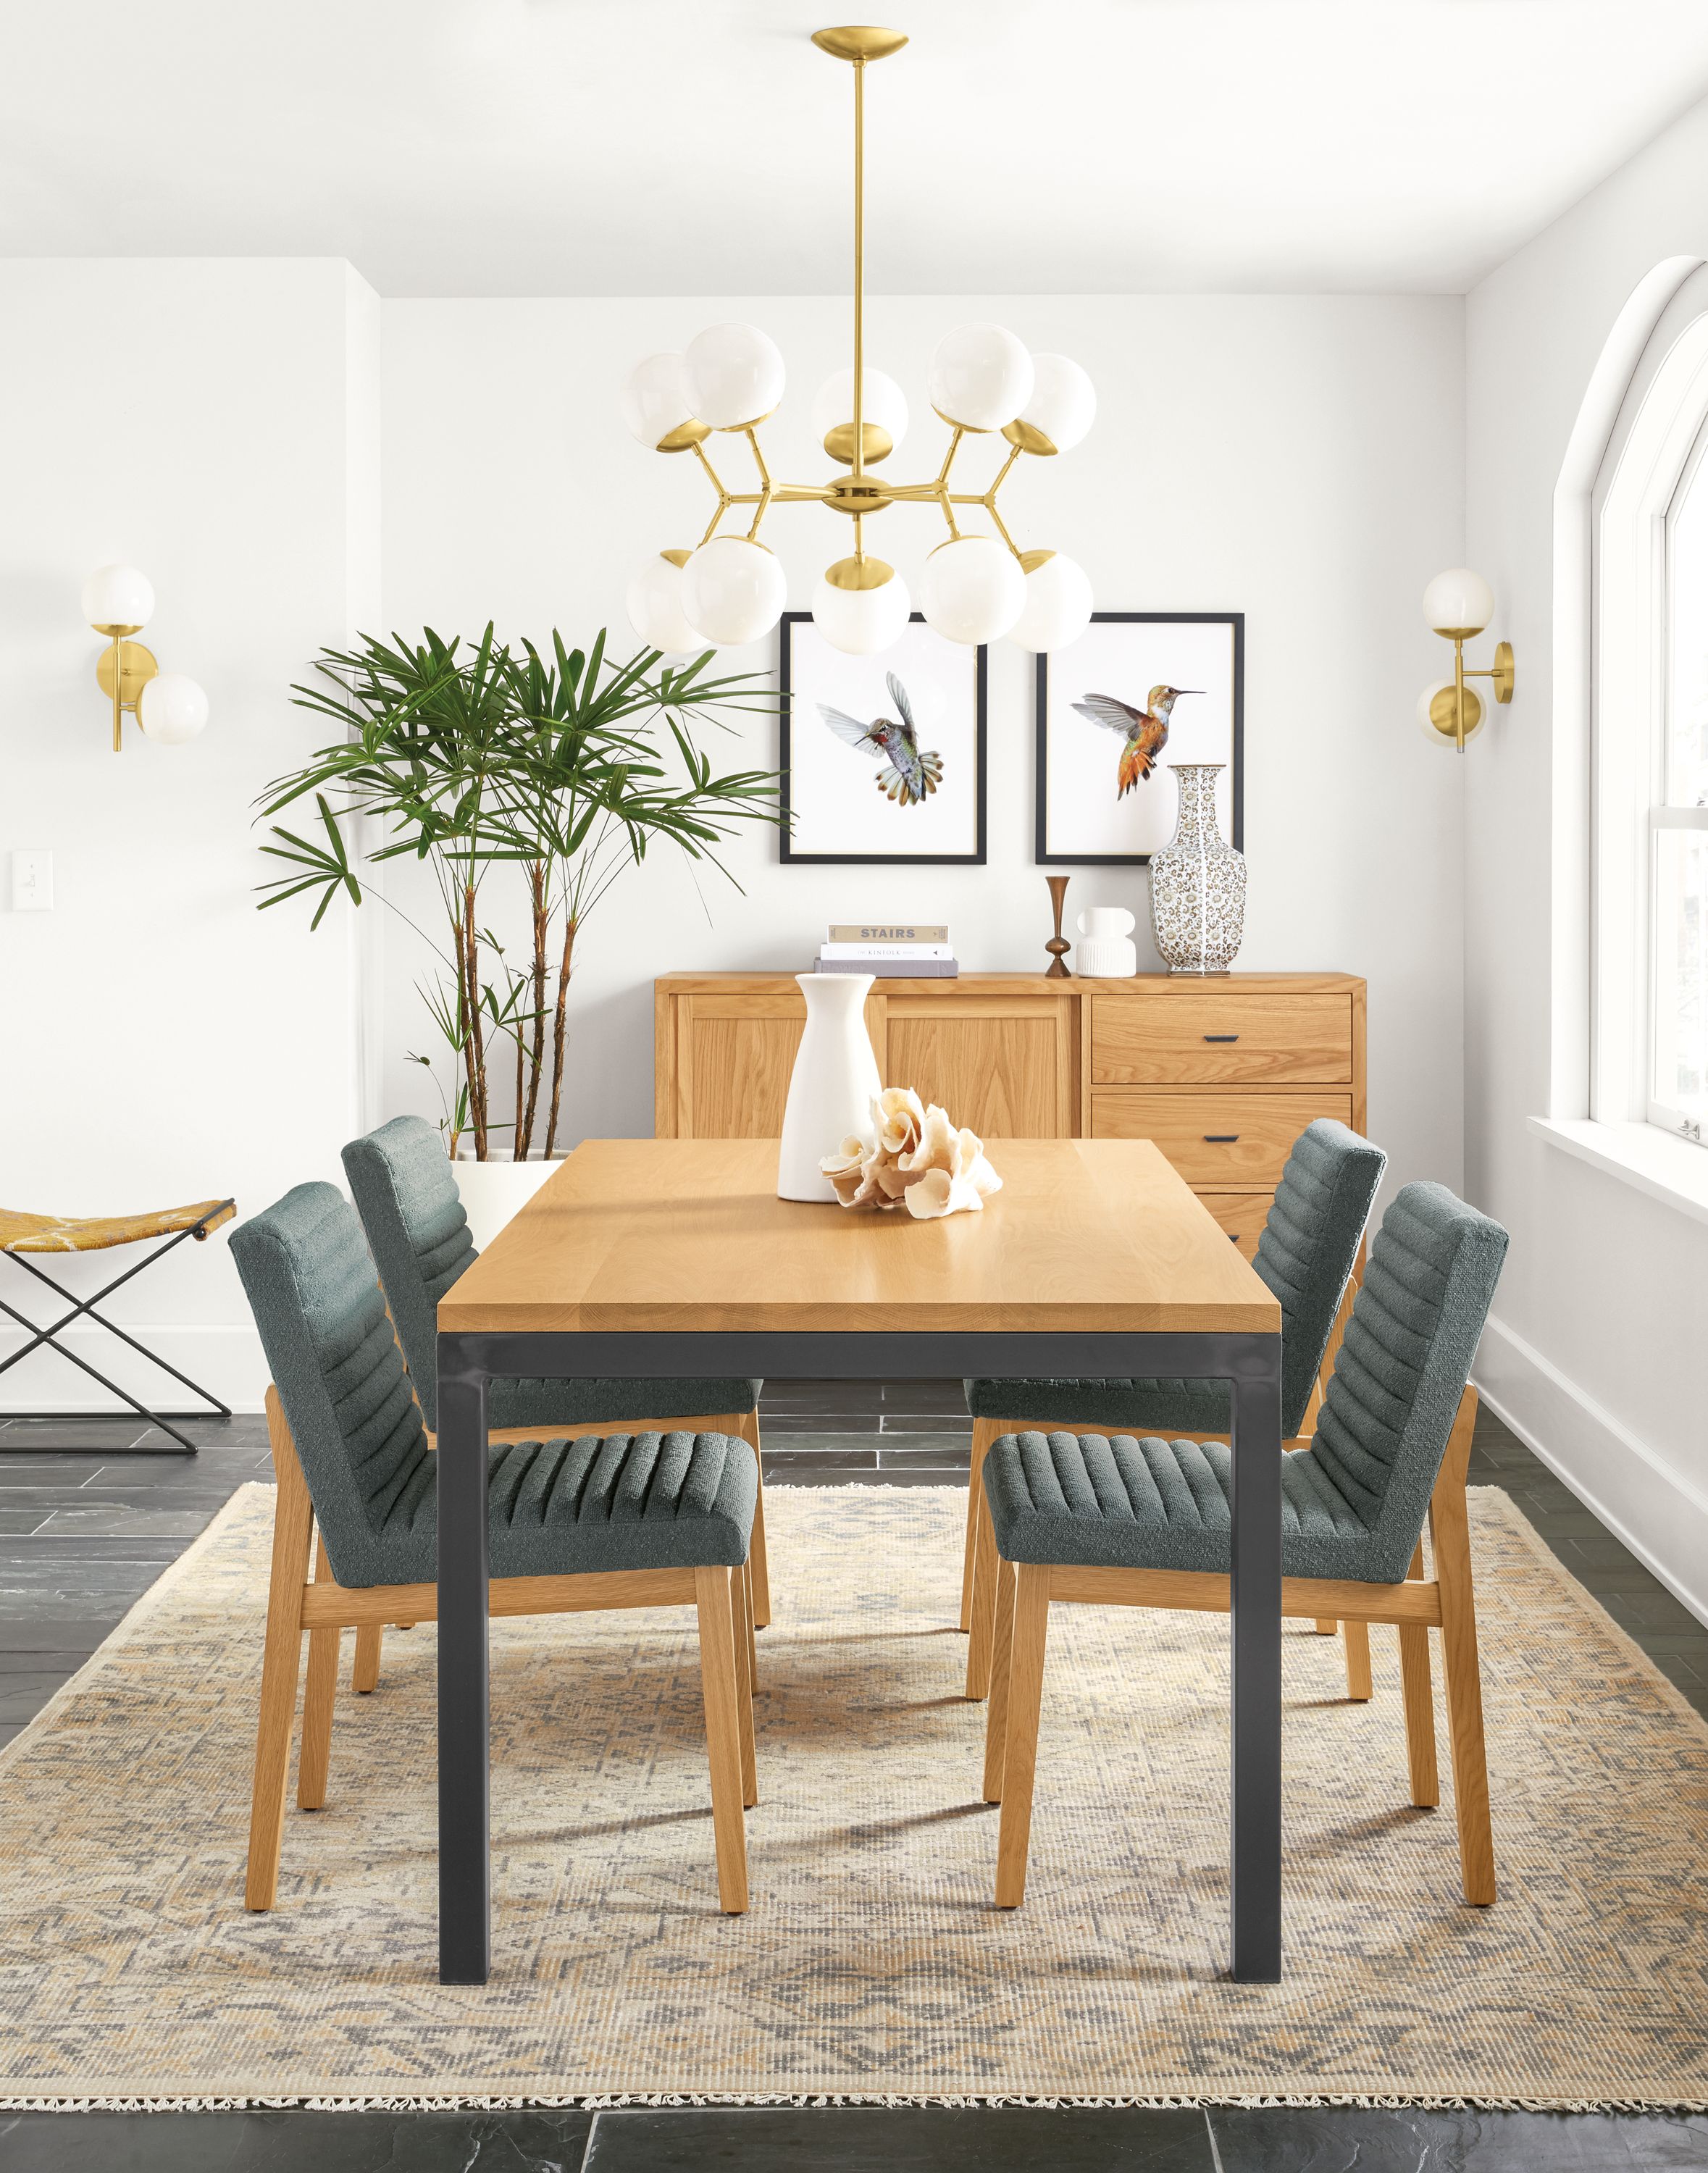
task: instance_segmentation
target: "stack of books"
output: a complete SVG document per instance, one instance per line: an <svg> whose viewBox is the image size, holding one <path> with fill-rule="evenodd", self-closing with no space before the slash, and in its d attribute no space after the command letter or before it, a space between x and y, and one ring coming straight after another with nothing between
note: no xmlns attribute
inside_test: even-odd
<svg viewBox="0 0 1708 2173"><path fill-rule="evenodd" d="M831 924L814 968L820 973L869 973L883 978L957 978L959 969L951 946L947 925L869 923L865 924Z"/></svg>

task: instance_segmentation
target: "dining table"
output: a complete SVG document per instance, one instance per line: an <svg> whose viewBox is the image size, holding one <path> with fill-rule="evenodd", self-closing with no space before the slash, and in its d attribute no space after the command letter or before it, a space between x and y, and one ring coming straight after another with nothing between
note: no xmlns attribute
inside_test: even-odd
<svg viewBox="0 0 1708 2173"><path fill-rule="evenodd" d="M439 1954L441 1982L478 1986L492 1974L486 1393L494 1378L763 1378L768 1379L1169 1378L1226 1381L1231 1401L1230 1975L1241 1982L1278 1981L1281 1966L1281 1318L1276 1297L1150 1140L993 1139L986 1149L1004 1183L978 1211L931 1218L779 1198L775 1139L595 1139L582 1142L441 1298L437 1314ZM773 1556L773 1577L786 1595L790 1565Z"/></svg>

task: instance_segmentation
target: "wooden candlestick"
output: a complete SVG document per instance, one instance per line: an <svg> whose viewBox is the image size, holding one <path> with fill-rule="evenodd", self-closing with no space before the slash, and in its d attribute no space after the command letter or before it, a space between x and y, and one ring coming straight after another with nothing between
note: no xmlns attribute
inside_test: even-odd
<svg viewBox="0 0 1708 2173"><path fill-rule="evenodd" d="M1071 947L1070 941L1062 936L1062 925L1064 897L1070 878L1053 875L1047 881L1053 903L1054 928L1053 935L1044 947L1051 956L1052 962L1046 970L1047 978L1071 978L1070 972L1065 964L1064 956Z"/></svg>

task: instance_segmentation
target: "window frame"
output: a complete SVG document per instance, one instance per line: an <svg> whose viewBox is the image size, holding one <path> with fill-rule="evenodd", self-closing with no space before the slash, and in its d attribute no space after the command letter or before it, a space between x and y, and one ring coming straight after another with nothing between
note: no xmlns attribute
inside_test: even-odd
<svg viewBox="0 0 1708 2173"><path fill-rule="evenodd" d="M1647 1005L1645 1064L1646 1121L1698 1146L1705 1145L1702 1119L1662 1093L1658 1076L1660 999L1662 971L1662 833L1679 829L1708 833L1708 792L1688 801L1675 772L1676 720L1678 711L1676 528L1686 502L1699 487L1708 492L1708 415L1705 417L1662 519L1662 568L1660 630L1665 659L1660 702L1657 704L1649 822L1648 877L1645 897Z"/></svg>

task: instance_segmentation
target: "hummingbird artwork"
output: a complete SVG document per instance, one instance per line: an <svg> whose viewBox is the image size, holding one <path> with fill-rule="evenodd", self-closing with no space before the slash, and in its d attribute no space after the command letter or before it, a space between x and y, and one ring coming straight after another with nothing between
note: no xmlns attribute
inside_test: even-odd
<svg viewBox="0 0 1708 2173"><path fill-rule="evenodd" d="M1161 683L1150 688L1145 709L1141 710L1108 695L1091 693L1070 706L1092 723L1118 733L1124 741L1118 768L1118 800L1152 773L1167 741L1172 706L1182 695L1202 693L1203 690L1183 689Z"/></svg>
<svg viewBox="0 0 1708 2173"><path fill-rule="evenodd" d="M919 748L918 734L905 687L892 671L886 675L887 688L897 717L881 716L866 725L822 702L816 705L825 723L837 736L855 750L884 760L875 780L879 790L901 808L921 804L941 783L945 766L940 753Z"/></svg>

